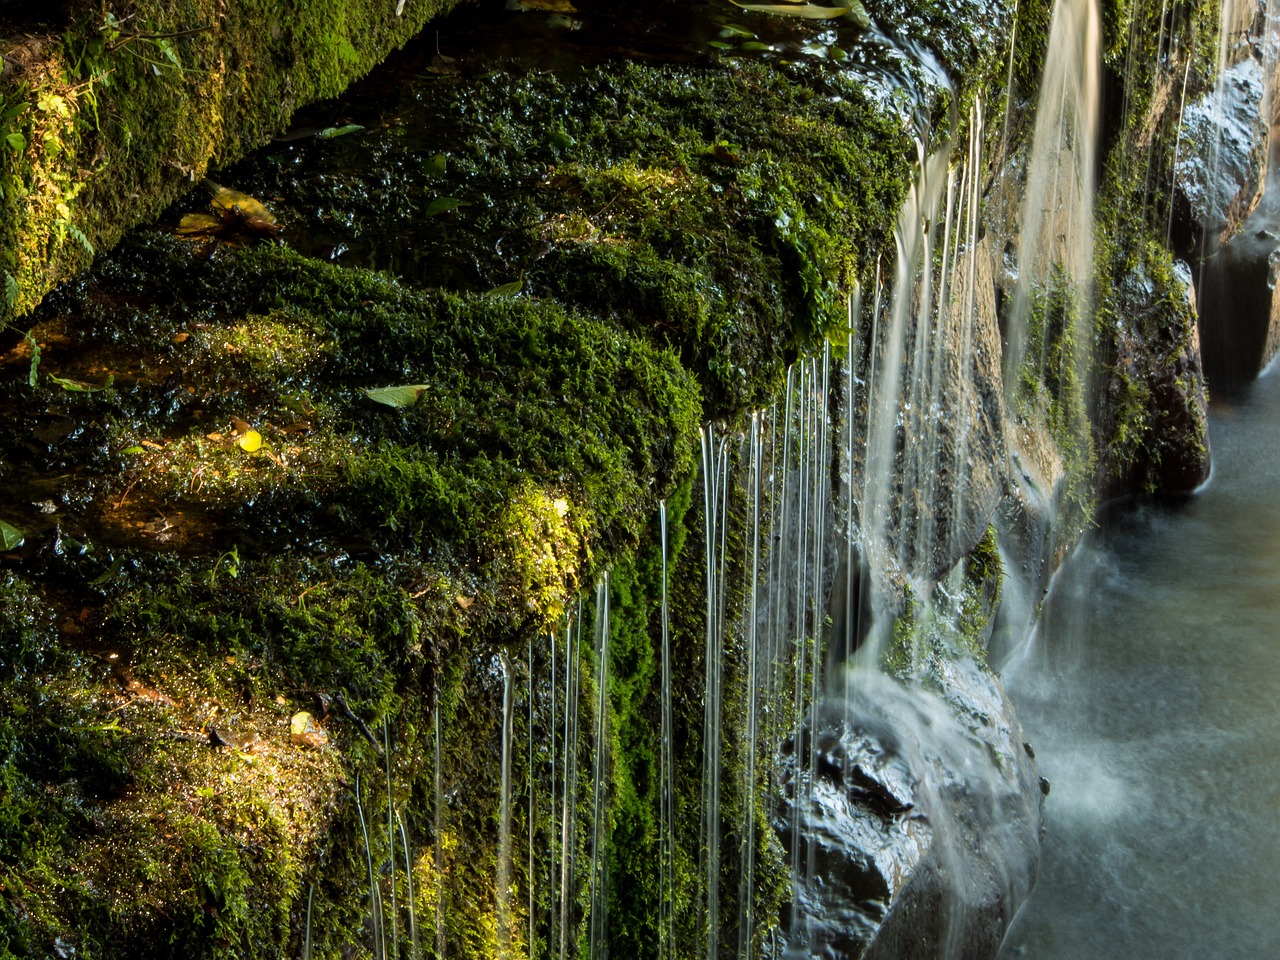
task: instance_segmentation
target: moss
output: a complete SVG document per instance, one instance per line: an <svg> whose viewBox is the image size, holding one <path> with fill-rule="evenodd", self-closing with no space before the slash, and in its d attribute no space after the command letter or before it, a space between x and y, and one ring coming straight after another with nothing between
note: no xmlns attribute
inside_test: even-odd
<svg viewBox="0 0 1280 960"><path fill-rule="evenodd" d="M416 33L430 17L453 5L446 0L411 4L397 17L394 3L311 3L304 9L276 0L227 5L208 0L140 0L113 5L82 4L62 39L46 41L47 57L8 78L0 90L0 112L5 140L0 167L0 264L17 292L8 308L20 315L30 310L54 285L86 266L95 251L111 247L129 227L151 219L206 170L235 160L284 128L299 105L336 94Z"/></svg>
<svg viewBox="0 0 1280 960"><path fill-rule="evenodd" d="M922 599L909 585L905 589L901 610L894 620L889 642L883 655L883 663L887 672L902 679L921 680L946 686L942 676L943 665L960 657L985 665L993 618L1000 602L1003 569L995 526L989 526L981 539L959 564Z"/></svg>
<svg viewBox="0 0 1280 960"><path fill-rule="evenodd" d="M836 70L743 62L718 70L632 65L592 68L570 75L407 83L396 111L403 118L344 147L317 142L285 146L236 171L237 182L262 195L283 197L292 242L316 251L339 249L342 263L376 262L412 285L481 292L521 278L524 292L615 320L638 334L673 348L701 382L709 415L730 420L767 401L788 362L846 321L845 297L854 281L873 282L875 252L886 244L905 186L911 153L899 121L887 115L862 87Z"/></svg>
<svg viewBox="0 0 1280 960"><path fill-rule="evenodd" d="M1096 490L1095 474L1096 456L1090 403L1095 350L1094 329L1085 313L1091 306L1081 301L1081 291L1062 268L1055 267L1045 286L1033 291L1028 327L1026 355L1014 401L1016 415L1030 422L1044 424L1061 457L1063 474L1059 489L1054 492L1057 515L1054 550L1061 555L1092 522Z"/></svg>

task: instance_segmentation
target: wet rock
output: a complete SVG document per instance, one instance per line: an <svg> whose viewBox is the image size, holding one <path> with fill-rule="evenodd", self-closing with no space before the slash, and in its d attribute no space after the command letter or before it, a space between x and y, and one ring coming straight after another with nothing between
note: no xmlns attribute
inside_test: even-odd
<svg viewBox="0 0 1280 960"><path fill-rule="evenodd" d="M1266 130L1258 109L1263 97L1264 78L1261 64L1250 56L1225 71L1218 87L1186 106L1175 176L1176 203L1189 215L1194 231L1203 235L1202 247L1215 248L1219 238L1232 235L1253 206L1261 190L1264 174L1262 162ZM1217 90L1222 93L1220 108Z"/></svg>
<svg viewBox="0 0 1280 960"><path fill-rule="evenodd" d="M795 901L783 918L788 940L786 957L905 958L952 956L993 956L1014 912L1031 888L1037 865L1042 787L1036 768L1024 748L1014 713L996 679L967 659L941 666L942 695L876 674L854 678L850 698L827 700L782 751L784 803L776 831L800 870Z"/></svg>

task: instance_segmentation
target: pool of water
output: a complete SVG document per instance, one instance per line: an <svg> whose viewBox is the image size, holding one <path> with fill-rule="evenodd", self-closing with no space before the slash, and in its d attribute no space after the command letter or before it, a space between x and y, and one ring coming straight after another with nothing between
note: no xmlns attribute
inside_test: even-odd
<svg viewBox="0 0 1280 960"><path fill-rule="evenodd" d="M1143 507L1111 521L1069 561L1056 582L1041 625L1026 649L1005 671L1005 681L1050 783L1040 883L1006 937L1000 960L1106 960L1280 957L1280 591L1280 375L1273 370L1236 403L1214 409L1211 419L1213 478L1197 497L1177 508Z"/></svg>

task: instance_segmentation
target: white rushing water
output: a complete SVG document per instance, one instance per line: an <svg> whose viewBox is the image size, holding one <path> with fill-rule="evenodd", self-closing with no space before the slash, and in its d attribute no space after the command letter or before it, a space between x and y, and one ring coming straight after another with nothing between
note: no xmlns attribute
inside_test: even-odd
<svg viewBox="0 0 1280 960"><path fill-rule="evenodd" d="M1215 409L1210 423L1215 462L1211 483L1182 509L1141 509L1107 525L1105 534L1079 549L1059 576L1033 644L1006 670L1006 681L1050 783L1040 882L1006 940L1001 960L1093 960L1259 958L1280 956L1280 828L1275 820L1280 804L1280 607L1280 377L1275 372L1259 381L1240 405Z"/></svg>

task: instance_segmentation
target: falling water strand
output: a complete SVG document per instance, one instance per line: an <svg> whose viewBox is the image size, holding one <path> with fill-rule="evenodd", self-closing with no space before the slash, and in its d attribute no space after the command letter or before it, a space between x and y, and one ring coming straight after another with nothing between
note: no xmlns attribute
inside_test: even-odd
<svg viewBox="0 0 1280 960"><path fill-rule="evenodd" d="M395 858L396 844L395 840L393 799L391 777L392 754L389 739L389 724L385 715L383 721L384 753L387 799L387 829L391 900L391 943L392 957L399 959L398 906L395 876L396 869Z"/></svg>
<svg viewBox="0 0 1280 960"><path fill-rule="evenodd" d="M845 461L845 548L845 595L850 614L854 614L855 580L857 573L855 514L856 509L855 492L858 488L855 475L855 427L857 422L859 371L860 365L857 353L857 328L861 318L861 287L855 284L847 302L848 322L845 370L846 374L845 397L846 452ZM840 657L842 661L850 657L856 644L859 618L855 615L845 615L845 634L841 639Z"/></svg>
<svg viewBox="0 0 1280 960"><path fill-rule="evenodd" d="M748 662L747 679L745 755L742 774L743 818L741 833L739 911L739 957L743 960L754 960L754 938L755 928L754 895L756 824L757 730L758 712L761 701L759 688L758 599L760 556L762 431L760 413L752 415L748 457L748 482L750 541L746 567L748 572L747 607L744 619Z"/></svg>
<svg viewBox="0 0 1280 960"><path fill-rule="evenodd" d="M722 552L725 520L722 510L727 476L727 448L723 438L717 438L713 424L703 429L701 440L705 525L704 550L706 585L706 624L704 658L704 693L702 842L706 960L717 960L719 951L720 794L722 732L721 723L723 576Z"/></svg>
<svg viewBox="0 0 1280 960"><path fill-rule="evenodd" d="M512 956L511 875L511 801L513 714L514 683L512 665L505 650L499 653L503 684L503 701L501 759L501 792L499 814L499 832L497 858L496 895L496 911L498 960L510 960Z"/></svg>
<svg viewBox="0 0 1280 960"><path fill-rule="evenodd" d="M579 694L582 605L579 601L577 615L566 631L565 692L563 755L564 786L562 804L561 832L560 935L560 960L569 960L570 912L576 880L576 857L577 843L575 825L576 821L577 787Z"/></svg>
<svg viewBox="0 0 1280 960"><path fill-rule="evenodd" d="M1178 160L1181 149L1183 129L1183 120L1186 103L1186 93L1190 70L1194 58L1188 57L1184 72L1179 104L1179 111L1177 129L1173 154L1174 159L1170 187L1170 196L1175 196L1177 192ZM1175 208L1174 204L1170 202L1168 219L1166 227L1166 245L1172 245L1172 239Z"/></svg>
<svg viewBox="0 0 1280 960"><path fill-rule="evenodd" d="M1010 39L1009 58L1005 89L1005 100L1000 151L1000 160L1005 161L1008 156L1008 148L1009 126L1012 106L1013 82L1020 0L1015 0Z"/></svg>
<svg viewBox="0 0 1280 960"><path fill-rule="evenodd" d="M407 891L407 906L410 940L411 960L419 960L420 954L420 948L416 920L416 907L413 886L413 873L412 858L403 821L397 811L396 819L401 846L404 856Z"/></svg>
<svg viewBox="0 0 1280 960"><path fill-rule="evenodd" d="M777 587L781 580L780 566L781 550L767 549L765 589L766 609L763 613L766 672L766 700L771 706L776 703L780 695L783 666L777 653L781 631L776 600L780 592ZM772 534L785 501L785 472L778 473L777 452L779 448L778 407L776 401L769 409L769 443L770 465L766 475L769 488L769 513L771 531L768 543L772 547ZM771 709L767 716L766 738L769 745L779 742L781 725L784 720L779 710ZM770 793L776 806L781 800L780 765L774 764Z"/></svg>
<svg viewBox="0 0 1280 960"><path fill-rule="evenodd" d="M984 131L984 106L980 96L975 101L970 113L968 154L965 169L967 195L961 198L963 222L963 237L957 236L957 244L963 244L966 249L963 255L965 266L964 289L958 305L959 383L967 383L972 369L974 352L974 319L978 232L981 203L980 176L982 168L982 146ZM969 459L969 442L974 420L967 411L974 408L957 396L957 405L960 413L955 422L956 439L950 470L952 478L950 512L953 519L947 553L951 556L957 555L968 545L961 542L964 528L962 521L967 504L969 484L964 481L972 468ZM962 261L959 252L954 262L958 271Z"/></svg>
<svg viewBox="0 0 1280 960"><path fill-rule="evenodd" d="M782 534L792 552L790 564L783 564L783 570L791 575L786 578L793 584L789 638L792 646L791 658L793 679L792 686L793 709L791 729L799 731L803 725L805 708L804 704L806 651L804 640L804 588L807 581L804 575L805 533L808 519L804 512L806 501L804 494L807 480L806 463L807 384L806 365L803 361L793 378L798 391L792 416L791 376L788 377L788 414L785 425L784 447L788 454L796 447L795 472L798 476L787 505L794 499L796 505L791 514L796 538L791 540L789 529L784 528ZM791 844L791 871L793 878L800 878L800 826L798 818L793 821ZM792 926L794 930L799 898L792 896ZM799 421L799 428L793 430L793 421Z"/></svg>
<svg viewBox="0 0 1280 960"><path fill-rule="evenodd" d="M359 776L357 773L355 780L356 803L359 821L362 833L370 894L371 928L375 960L385 960L386 955L383 934L383 926L380 914L380 899L373 866L369 832L363 810Z"/></svg>
<svg viewBox="0 0 1280 960"><path fill-rule="evenodd" d="M528 890L527 917L528 924L526 945L531 954L534 948L535 900L535 865L534 844L536 819L534 761L534 663L533 642L531 637L528 644L527 657L527 740L526 779L528 795L527 822L527 866L526 883Z"/></svg>
<svg viewBox="0 0 1280 960"><path fill-rule="evenodd" d="M874 613L887 611L891 602L885 594L885 575L897 562L895 552L907 538L907 532L895 526L892 506L900 430L910 430L910 411L903 412L899 393L910 355L906 347L919 278L931 274L922 261L928 248L927 226L936 210L949 165L949 144L928 155L924 141L917 140L919 163L917 177L899 214L895 234L897 260L884 343L873 366L874 394L869 401L863 509L863 541L866 559L876 573L870 580ZM877 663L886 639L884 623L890 618L875 616L874 629L862 655L868 665ZM899 510L897 520L900 525L907 511Z"/></svg>
<svg viewBox="0 0 1280 960"><path fill-rule="evenodd" d="M303 953L303 960L312 960L312 910L314 895L314 883L309 884L309 890L307 904Z"/></svg>
<svg viewBox="0 0 1280 960"><path fill-rule="evenodd" d="M661 654L660 787L660 880L659 903L659 959L664 960L675 957L674 822L674 767L673 746L672 673L670 642L668 583L667 508L665 499L660 504L661 566L662 579L661 600Z"/></svg>
<svg viewBox="0 0 1280 960"><path fill-rule="evenodd" d="M438 679L433 687L434 700L433 719L433 733L434 767L433 771L434 791L434 835L433 868L435 888L435 926L436 956L441 960L445 957L444 887L443 841L442 834L444 809L441 764L442 756L440 722L440 693Z"/></svg>
<svg viewBox="0 0 1280 960"><path fill-rule="evenodd" d="M605 795L609 769L608 747L609 611L609 577L606 572L597 586L595 628L596 683L595 748L593 780L592 853L590 885L590 960L604 960L607 956L607 900L605 838L601 813L606 799Z"/></svg>
<svg viewBox="0 0 1280 960"><path fill-rule="evenodd" d="M830 385L830 341L825 341L820 371L816 360L811 362L813 386L811 390L811 428L816 442L809 444L814 456L809 471L810 482L803 489L810 500L809 514L810 518L812 559L809 566L806 582L811 584L809 595L812 606L808 613L810 662L808 674L809 687L804 708L806 713L818 702L822 679L822 649L825 594L824 584L826 517L829 495L830 457L828 453L830 417L827 407ZM807 844L806 876L811 877L816 873L817 844ZM817 738L812 736L808 738L809 752L809 770L817 770ZM806 802L811 804L816 781L812 776L806 779Z"/></svg>
<svg viewBox="0 0 1280 960"><path fill-rule="evenodd" d="M557 718L557 671L556 634L553 629L550 638L550 737L549 762L550 768L549 831L550 853L548 860L548 942L549 951L557 941L558 889L556 884L559 863L557 845L559 839L556 820L557 812L557 764L556 739L558 731ZM564 623L567 634L569 620L565 617Z"/></svg>

